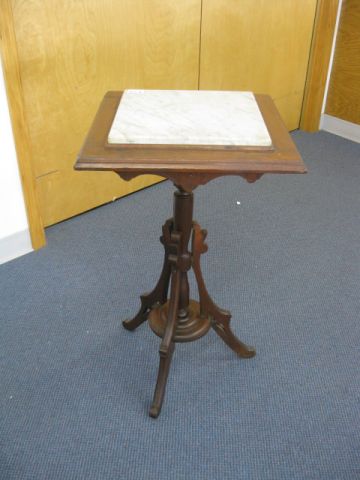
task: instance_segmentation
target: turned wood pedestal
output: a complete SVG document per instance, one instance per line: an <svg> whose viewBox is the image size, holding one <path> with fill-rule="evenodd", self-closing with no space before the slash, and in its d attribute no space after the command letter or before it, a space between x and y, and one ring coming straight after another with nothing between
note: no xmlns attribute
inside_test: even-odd
<svg viewBox="0 0 360 480"><path fill-rule="evenodd" d="M129 330L133 330L147 319L152 330L162 339L159 350L160 358L160 364L153 402L150 409L150 416L157 417L160 412L164 396L169 369L176 342L186 342L196 340L204 335L213 327L216 332L240 357L249 358L255 356L255 349L241 342L232 332L230 326L231 315L228 311L220 309L212 300L206 288L200 266L200 255L208 250L205 241L207 233L192 219L193 209L193 193L186 192L180 188L174 193L174 216L165 222L161 239L165 251L163 268L158 283L150 293L141 296L141 308L134 318L123 322L124 327ZM189 299L189 287L187 273L190 268L193 268L199 292L199 302ZM171 283L170 295L168 299L168 291L169 283ZM191 245L189 250L190 236Z"/></svg>
<svg viewBox="0 0 360 480"><path fill-rule="evenodd" d="M230 326L231 313L216 306L207 291L200 267L200 257L208 248L205 242L207 233L193 218L193 191L197 186L223 175L239 175L253 183L265 173L305 173L306 169L271 99L263 94L255 96L262 120L266 126L271 143L258 145L200 145L116 144L116 131L114 136L109 135L121 98L121 92L109 92L104 98L75 166L76 170L112 170L127 181L140 174L158 174L171 180L175 186L173 216L164 223L160 240L164 248L164 261L159 280L152 291L141 296L141 306L134 318L123 321L123 326L128 330L134 330L146 320L155 334L161 338L159 370L152 404L150 408L150 417L157 417L161 411L168 374L176 342L187 342L199 339L212 328L239 357L250 358L255 355L255 349L240 341L233 333ZM198 288L199 303L189 297L188 271L193 268Z"/></svg>

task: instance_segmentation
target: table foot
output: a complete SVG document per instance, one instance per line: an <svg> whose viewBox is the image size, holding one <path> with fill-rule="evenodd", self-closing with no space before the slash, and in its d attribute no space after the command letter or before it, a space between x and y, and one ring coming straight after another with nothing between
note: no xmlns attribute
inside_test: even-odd
<svg viewBox="0 0 360 480"><path fill-rule="evenodd" d="M174 337L178 318L180 287L180 271L174 268L172 273L171 284L171 291L167 322L166 327L159 351L160 361L157 381L152 404L149 413L151 417L156 418L160 413L164 397L169 370L173 353L175 348Z"/></svg>
<svg viewBox="0 0 360 480"><path fill-rule="evenodd" d="M205 242L207 231L203 229L195 222L193 222L192 252L193 254L193 267L199 291L200 303L200 314L204 316L209 316L212 320L212 326L215 331L236 354L243 358L252 358L256 353L255 349L242 342L235 336L230 327L231 314L227 311L219 308L211 298L206 288L200 266L200 255L208 250L207 244Z"/></svg>
<svg viewBox="0 0 360 480"><path fill-rule="evenodd" d="M159 238L164 247L165 251L162 271L159 279L154 289L149 293L140 296L141 306L135 317L131 319L127 319L122 322L124 328L131 331L135 329L140 325L147 320L149 313L154 306L160 305L166 302L171 271L171 267L169 261L170 246L171 239L170 239L173 223L173 219L168 219L162 227L163 235Z"/></svg>
<svg viewBox="0 0 360 480"><path fill-rule="evenodd" d="M244 343L237 338L230 328L229 321L227 322L213 320L212 326L215 331L223 340L239 357L244 358L251 358L255 356L256 352L255 348Z"/></svg>
<svg viewBox="0 0 360 480"><path fill-rule="evenodd" d="M135 317L131 319L125 319L122 323L122 324L126 330L132 331L136 329L139 326L145 321L147 320L147 317L150 310L146 304L145 303L143 307L143 298L145 298L145 296L141 296L140 298L141 298L142 305L139 311Z"/></svg>

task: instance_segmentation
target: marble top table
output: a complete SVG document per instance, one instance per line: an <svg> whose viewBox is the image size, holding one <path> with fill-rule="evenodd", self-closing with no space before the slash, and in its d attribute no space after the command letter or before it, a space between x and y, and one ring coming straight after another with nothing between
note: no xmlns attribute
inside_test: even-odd
<svg viewBox="0 0 360 480"><path fill-rule="evenodd" d="M104 97L89 133L76 162L75 170L112 170L126 180L142 174L156 174L168 178L187 191L218 176L229 175L239 175L251 182L257 180L263 173L306 173L306 168L271 98L266 95L255 95L248 92L168 91L129 90L124 93L120 92L108 92ZM174 103L168 102L160 109L156 104L156 99L161 97L161 91L166 98L173 97ZM194 128L173 129L173 117L178 126L181 122ZM163 136L162 143L156 143L150 134L155 134L155 129L158 136ZM227 119L226 110L220 101L224 98L231 111ZM205 98L212 98L211 106L204 101ZM192 106L201 104L200 113ZM203 143L193 144L200 136ZM188 108L183 109L183 98ZM223 144L219 143L221 139L225 140ZM130 109L133 102L134 110Z"/></svg>
<svg viewBox="0 0 360 480"><path fill-rule="evenodd" d="M193 341L205 335L211 327L237 355L243 358L252 358L255 354L255 350L238 339L231 330L230 324L231 314L214 303L206 288L200 266L200 256L207 251L206 233L193 218L193 189L219 176L238 175L243 177L249 182L253 182L266 173L306 173L306 168L270 97L249 92L172 91L129 90L124 92L108 92L102 102L75 165L76 170L112 170L126 180L142 174L158 174L171 180L177 188L174 194L173 216L163 224L161 242L164 248L164 263L158 282L150 293L141 296L141 307L134 317L123 322L125 329L133 330L146 321L154 332L161 337L159 370L150 415L155 418L159 415L163 401L169 369L176 342ZM190 299L187 272L192 268L194 272L199 294L199 301Z"/></svg>

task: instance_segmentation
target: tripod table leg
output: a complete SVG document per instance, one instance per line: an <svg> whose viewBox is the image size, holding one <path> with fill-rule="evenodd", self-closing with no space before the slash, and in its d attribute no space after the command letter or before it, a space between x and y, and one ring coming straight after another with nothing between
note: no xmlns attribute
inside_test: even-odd
<svg viewBox="0 0 360 480"><path fill-rule="evenodd" d="M140 296L141 306L138 312L134 318L125 320L123 322L123 326L128 330L134 330L145 321L147 320L148 314L155 304L162 304L166 302L169 283L171 272L171 266L168 259L171 248L171 241L170 237L173 223L173 219L169 219L163 226L163 234L160 240L163 244L165 249L164 261L161 274L157 284L153 290L149 293Z"/></svg>
<svg viewBox="0 0 360 480"><path fill-rule="evenodd" d="M181 273L175 266L172 271L171 284L171 291L168 315L166 327L159 351L160 359L159 371L152 404L150 410L149 415L154 418L157 418L160 413L164 397L167 379L173 353L175 346L173 339L176 328L178 317Z"/></svg>
<svg viewBox="0 0 360 480"><path fill-rule="evenodd" d="M200 310L201 314L210 316L212 319L212 325L215 331L233 351L243 358L252 358L256 353L254 348L243 343L235 336L230 327L230 323L231 315L228 311L220 309L213 301L207 291L200 267L200 255L206 252L208 248L205 239L207 234L206 230L202 230L198 224L194 221L193 226L192 248L193 260L193 267L199 291L200 303Z"/></svg>

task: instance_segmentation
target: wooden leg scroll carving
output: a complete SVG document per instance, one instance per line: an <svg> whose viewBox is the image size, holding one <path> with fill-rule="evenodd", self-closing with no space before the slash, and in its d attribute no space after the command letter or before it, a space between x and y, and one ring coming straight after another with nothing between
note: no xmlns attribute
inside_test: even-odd
<svg viewBox="0 0 360 480"><path fill-rule="evenodd" d="M200 301L200 311L202 315L210 316L212 320L212 326L215 331L233 351L243 358L252 358L256 353L254 348L249 346L242 342L235 336L230 327L231 314L227 311L219 308L212 300L206 288L202 274L200 264L200 255L209 249L205 241L207 234L207 230L202 230L199 224L193 221L192 254L193 268L198 286Z"/></svg>
<svg viewBox="0 0 360 480"><path fill-rule="evenodd" d="M171 266L168 259L171 249L171 239L170 239L173 223L173 219L168 219L162 227L163 234L160 240L163 245L165 250L163 267L157 284L153 290L149 293L140 296L141 306L134 318L125 320L122 322L124 327L129 330L134 330L145 321L146 321L149 313L155 304L163 304L166 302L171 272Z"/></svg>

